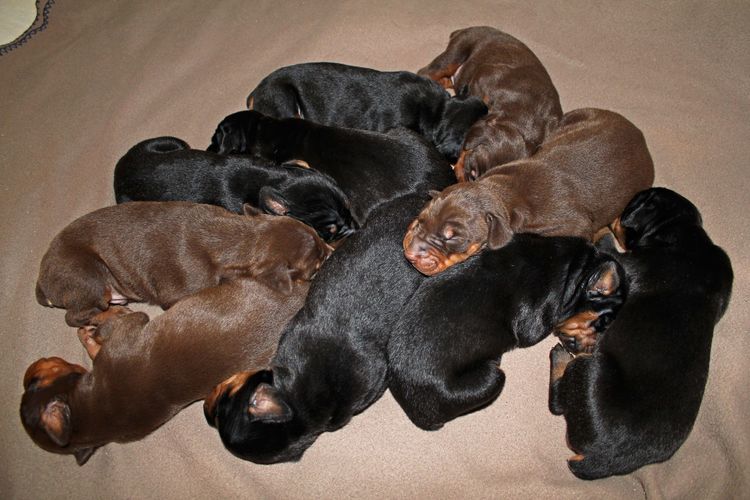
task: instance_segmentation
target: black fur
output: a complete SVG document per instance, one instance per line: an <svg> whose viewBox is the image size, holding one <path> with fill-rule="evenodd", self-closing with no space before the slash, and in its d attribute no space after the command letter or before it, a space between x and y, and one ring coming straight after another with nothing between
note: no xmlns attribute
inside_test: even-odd
<svg viewBox="0 0 750 500"><path fill-rule="evenodd" d="M407 195L382 205L373 214L367 225L331 256L312 283L305 306L287 326L283 334L270 371L257 372L233 395L223 394L217 399L213 415L205 415L210 425L217 427L224 445L238 457L258 463L270 463L299 460L304 452L321 433L338 429L380 397L386 388L386 352L388 336L399 315L399 311L424 277L403 258L401 240L407 226L429 197L425 195ZM259 416L248 411L261 394L274 410Z"/></svg>
<svg viewBox="0 0 750 500"><path fill-rule="evenodd" d="M621 217L627 252L616 256L626 272L630 285L629 295L615 320L599 337L592 356L579 356L568 363L562 377L550 384L550 411L566 416L568 445L584 459L568 461L571 471L580 478L593 479L628 473L648 464L664 461L673 455L689 435L699 410L708 374L713 328L725 311L730 298L733 274L729 259L722 249L713 244L702 227L701 215L693 204L675 192L660 187L640 192L627 206ZM553 364L564 358L565 354L559 347L550 354Z"/></svg>
<svg viewBox="0 0 750 500"><path fill-rule="evenodd" d="M436 82L406 71L383 72L372 69L333 63L303 63L280 68L264 78L248 97L248 105L252 104L252 109L275 118L303 118L320 124L382 132L395 127L403 127L413 130L427 139L451 162L456 160L467 131L475 121L487 113L487 107L478 97L453 98Z"/></svg>
<svg viewBox="0 0 750 500"><path fill-rule="evenodd" d="M277 163L293 160L304 160L313 168L331 176L349 198L354 216L361 224L367 219L369 212L380 203L414 191L415 186L428 182L449 183L453 175L449 165L430 144L414 132L401 128L381 133L319 125L306 120L269 118L255 111L241 111L228 116L218 125L208 150L222 154L239 153L249 154Z"/></svg>
<svg viewBox="0 0 750 500"><path fill-rule="evenodd" d="M627 293L622 271L612 258L598 252L582 238L549 238L528 234L519 234L506 246L498 250L485 252L440 274L424 280L402 312L401 319L394 329L389 342L389 389L412 421L423 429L433 430L461 415L488 405L501 393L506 377L500 366L502 354L514 348L534 345L551 333L560 321L577 313L596 295L600 299L596 310L604 316L614 316ZM612 273L618 286L605 297L595 291L593 286L605 273Z"/></svg>
<svg viewBox="0 0 750 500"><path fill-rule="evenodd" d="M189 201L217 205L236 213L243 213L243 204L249 204L270 214L290 216L314 228L325 241L332 241L351 234L357 227L350 211L347 197L330 177L317 171L286 165L281 166L253 160L243 155L224 156L200 150L191 149L187 143L174 137L160 137L143 141L132 147L117 163L114 176L114 190L117 203L132 201Z"/></svg>

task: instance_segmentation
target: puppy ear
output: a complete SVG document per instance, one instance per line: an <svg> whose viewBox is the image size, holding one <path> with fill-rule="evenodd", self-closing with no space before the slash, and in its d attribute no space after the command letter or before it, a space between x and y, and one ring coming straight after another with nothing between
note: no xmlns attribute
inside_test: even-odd
<svg viewBox="0 0 750 500"><path fill-rule="evenodd" d="M488 228L488 233L487 246L491 249L497 249L506 245L511 239L513 234L507 221L491 213L486 213L485 218Z"/></svg>
<svg viewBox="0 0 750 500"><path fill-rule="evenodd" d="M63 447L68 445L71 433L70 414L70 408L67 403L58 398L56 398L47 403L46 407L42 410L41 422L44 429L53 442L59 446Z"/></svg>
<svg viewBox="0 0 750 500"><path fill-rule="evenodd" d="M267 286L275 290L284 295L288 295L291 294L293 286L293 275L296 272L284 262L279 262L263 270L260 270L255 276L255 278L263 283Z"/></svg>
<svg viewBox="0 0 750 500"><path fill-rule="evenodd" d="M93 454L96 450L96 448L92 447L90 448L86 448L77 450L74 452L74 456L78 465L81 466L85 464Z"/></svg>
<svg viewBox="0 0 750 500"><path fill-rule="evenodd" d="M244 215L249 216L255 216L263 214L262 210L256 207L255 207L248 203L244 203L242 206L243 212Z"/></svg>
<svg viewBox="0 0 750 500"><path fill-rule="evenodd" d="M587 286L587 295L592 296L602 296L607 297L613 295L619 288L622 282L618 266L614 261L607 261L600 265L596 271L589 279Z"/></svg>
<svg viewBox="0 0 750 500"><path fill-rule="evenodd" d="M278 215L286 215L289 211L289 202L282 196L280 192L275 189L265 185L260 191L259 196L259 205L261 209L267 213Z"/></svg>
<svg viewBox="0 0 750 500"><path fill-rule="evenodd" d="M282 398L276 389L271 385L265 382L259 384L250 399L248 410L252 421L258 421L270 423L281 423L286 422L292 419L293 413L291 409Z"/></svg>

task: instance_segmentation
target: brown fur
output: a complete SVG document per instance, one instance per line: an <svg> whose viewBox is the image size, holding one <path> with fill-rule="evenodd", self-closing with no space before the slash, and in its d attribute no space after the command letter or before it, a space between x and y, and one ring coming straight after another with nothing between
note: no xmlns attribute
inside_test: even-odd
<svg viewBox="0 0 750 500"><path fill-rule="evenodd" d="M405 255L421 273L433 275L469 257L485 246L494 249L504 246L516 232L527 232L550 236L577 236L592 239L597 230L613 222L634 194L651 186L654 178L653 163L641 131L625 118L611 111L589 108L566 112L558 128L532 157L493 168L475 182L456 184L435 195L408 230L404 240Z"/></svg>
<svg viewBox="0 0 750 500"><path fill-rule="evenodd" d="M97 334L102 345L89 371L58 358L41 359L29 367L24 378L24 393L21 405L21 419L28 433L37 445L50 452L75 455L79 464L84 463L96 448L110 442L124 442L140 439L156 429L187 405L208 395L214 386L234 373L246 369L260 370L267 367L276 349L282 329L303 304L308 288L308 282L294 283L288 294L270 290L253 279L239 279L203 290L180 301L165 313L150 321L146 313L121 310L99 326Z"/></svg>
<svg viewBox="0 0 750 500"><path fill-rule="evenodd" d="M92 317L108 308L110 302L122 302L118 295L130 301L144 301L168 308L183 297L227 280L243 277L254 278L279 291L290 291L295 280L309 280L331 250L310 227L290 218L260 214L248 208L245 215L232 214L219 207L183 202L131 202L97 210L74 221L56 236L42 260L37 285L37 299L41 305L67 308L66 321L71 326L86 326Z"/></svg>
<svg viewBox="0 0 750 500"><path fill-rule="evenodd" d="M445 88L452 88L460 95L466 93L483 99L490 111L470 128L464 141L462 159L455 170L458 181L475 179L492 167L532 155L560 119L562 112L558 94L544 66L528 47L514 37L490 27L472 27L452 32L447 49L417 73L441 83Z"/></svg>

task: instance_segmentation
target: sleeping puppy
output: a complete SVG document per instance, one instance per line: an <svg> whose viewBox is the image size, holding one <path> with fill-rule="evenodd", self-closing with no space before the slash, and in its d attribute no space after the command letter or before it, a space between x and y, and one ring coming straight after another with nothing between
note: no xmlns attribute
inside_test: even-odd
<svg viewBox="0 0 750 500"><path fill-rule="evenodd" d="M571 357L560 344L551 351L550 411L566 418L568 445L576 454L567 461L571 471L580 478L593 479L629 473L645 465L666 460L676 452L689 435L699 410L708 374L713 329L727 308L733 280L731 264L723 250L712 243L702 226L700 214L694 205L675 192L662 188L653 188L640 193L629 203L615 227L618 241L628 251L617 256L631 284L628 297L613 323L594 340L593 353ZM589 313L572 318L560 327L561 338L579 340L596 335L599 329L589 323L597 315Z"/></svg>
<svg viewBox="0 0 750 500"><path fill-rule="evenodd" d="M334 63L303 63L280 68L264 78L248 97L248 108L275 118L303 118L320 124L380 132L396 127L406 127L428 139L451 163L457 159L467 131L475 121L487 113L487 106L477 97L452 98L441 86L430 80L406 71L386 72Z"/></svg>
<svg viewBox="0 0 750 500"><path fill-rule="evenodd" d="M191 149L187 143L174 137L161 137L143 141L131 148L116 164L114 176L114 190L117 203L132 201L188 201L217 205L236 213L243 213L243 205L247 203L269 214L290 216L314 228L323 239L330 242L347 236L357 229L348 207L349 203L344 194L331 178L319 172L289 165L280 166L262 163L243 156L222 156L206 151Z"/></svg>
<svg viewBox="0 0 750 500"><path fill-rule="evenodd" d="M515 232L527 232L548 236L577 236L591 240L597 231L612 223L635 193L651 186L654 176L653 164L642 132L621 115L608 111L590 108L567 112L557 129L533 156L490 169L478 181L450 186L433 198L410 226L404 238L404 254L419 271L427 275L434 275L486 248L497 249L507 244Z"/></svg>
<svg viewBox="0 0 750 500"><path fill-rule="evenodd" d="M111 442L126 442L141 439L155 430L186 406L205 397L215 385L233 373L243 369L268 367L283 327L302 305L308 288L308 282L293 283L290 293L282 294L252 279L238 279L205 289L180 301L169 310L150 321L146 314L115 306L93 320L99 325L80 328L79 335L86 338L90 354L94 361L91 371L58 358L43 358L30 365L24 377L24 390L20 411L23 426L35 443L49 452L74 455L79 465L85 463L97 448Z"/></svg>
<svg viewBox="0 0 750 500"><path fill-rule="evenodd" d="M402 310L400 319L391 334L388 347L389 389L414 424L426 430L437 430L446 422L471 411L485 407L497 398L504 386L505 375L500 365L502 354L515 348L532 346L550 334L560 322L581 312L583 307L594 308L599 315L595 327L607 324L616 313L625 296L626 285L621 268L612 257L599 253L582 238L547 238L529 234L519 234L506 246L498 250L485 252L478 257L423 282Z"/></svg>
<svg viewBox="0 0 750 500"><path fill-rule="evenodd" d="M475 122L467 133L460 157L455 166L455 173L459 181L475 179L492 167L530 156L557 125L563 115L558 94L544 66L529 48L514 37L490 27L471 27L452 32L447 48L428 65L420 70L418 74L433 79L447 88L453 88L458 96L478 96L488 105L489 114Z"/></svg>
<svg viewBox="0 0 750 500"><path fill-rule="evenodd" d="M445 186L445 179L453 177L449 164L424 138L406 129L393 129L384 134L380 133L326 126L299 119L274 119L253 111L241 111L228 116L219 124L208 149L222 154L235 153L250 154L278 164L292 160L304 160L311 167L332 177L350 200L352 214L361 225L376 205L414 191L415 187L423 183L438 182Z"/></svg>
<svg viewBox="0 0 750 500"><path fill-rule="evenodd" d="M297 461L322 432L336 431L378 399L386 388L386 351L389 334L399 315L400 310L423 279L403 258L400 251L400 234L427 197L411 194L381 205L373 214L368 223L333 254L312 284L305 306L285 329L270 371L248 371L222 383L204 403L207 422L217 428L225 446L238 457L258 463Z"/></svg>
<svg viewBox="0 0 750 500"><path fill-rule="evenodd" d="M128 301L141 301L159 305L166 309L182 298L223 282L243 277L254 278L282 293L290 292L295 281L311 279L331 248L319 238L313 229L289 217L278 217L252 212L247 216L233 214L219 207L185 202L132 202L101 209L81 217L66 227L54 238L42 260L36 288L37 301L42 305L67 309L65 318L68 325L77 327L87 325L92 317L106 310L110 304L122 304Z"/></svg>

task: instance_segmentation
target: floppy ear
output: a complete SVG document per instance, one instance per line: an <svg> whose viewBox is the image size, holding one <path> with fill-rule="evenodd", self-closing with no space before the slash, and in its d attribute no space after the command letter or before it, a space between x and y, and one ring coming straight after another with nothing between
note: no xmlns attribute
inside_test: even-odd
<svg viewBox="0 0 750 500"><path fill-rule="evenodd" d="M259 208L255 207L248 203L244 203L242 206L243 212L244 215L249 216L254 216L263 214L263 213Z"/></svg>
<svg viewBox="0 0 750 500"><path fill-rule="evenodd" d="M74 456L78 465L81 466L85 464L93 454L96 450L96 448L92 447L90 448L86 448L77 450L74 452Z"/></svg>
<svg viewBox="0 0 750 500"><path fill-rule="evenodd" d="M289 203L277 190L268 186L264 186L260 191L259 196L259 205L261 209L267 213L278 215L286 215L289 211Z"/></svg>
<svg viewBox="0 0 750 500"><path fill-rule="evenodd" d="M621 279L618 267L614 261L607 261L599 266L595 273L589 279L587 286L587 295L592 296L603 296L608 297L615 293L621 285Z"/></svg>
<svg viewBox="0 0 750 500"><path fill-rule="evenodd" d="M506 220L491 213L486 213L485 218L488 228L488 233L487 246L491 249L497 249L506 245L512 237L512 232Z"/></svg>
<svg viewBox="0 0 750 500"><path fill-rule="evenodd" d="M70 416L70 408L67 403L58 398L49 401L42 412L41 418L41 422L44 429L53 442L59 446L63 447L68 445L71 433Z"/></svg>
<svg viewBox="0 0 750 500"><path fill-rule="evenodd" d="M293 286L293 275L295 271L285 262L278 262L260 270L253 277L269 287L285 295L291 294Z"/></svg>
<svg viewBox="0 0 750 500"><path fill-rule="evenodd" d="M293 413L290 407L285 403L276 389L267 383L264 382L259 384L250 399L248 410L252 421L258 421L270 423L281 423L286 422L292 419Z"/></svg>

